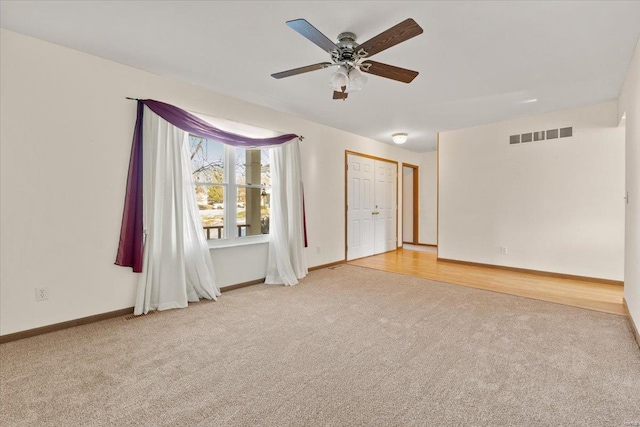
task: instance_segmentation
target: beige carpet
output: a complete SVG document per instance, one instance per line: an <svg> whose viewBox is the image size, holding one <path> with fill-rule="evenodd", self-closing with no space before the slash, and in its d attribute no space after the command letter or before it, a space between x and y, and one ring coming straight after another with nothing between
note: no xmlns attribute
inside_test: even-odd
<svg viewBox="0 0 640 427"><path fill-rule="evenodd" d="M0 345L1 403L0 426L367 426L556 425L623 426L640 424L640 352L623 317L351 266L312 272L298 287L288 288L261 285L225 293L219 302L194 304L188 309L168 311L127 321L120 318Z"/></svg>

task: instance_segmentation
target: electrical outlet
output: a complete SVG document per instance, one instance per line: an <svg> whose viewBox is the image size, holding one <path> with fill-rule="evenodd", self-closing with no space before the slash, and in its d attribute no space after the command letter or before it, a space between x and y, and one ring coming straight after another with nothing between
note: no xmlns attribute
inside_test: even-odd
<svg viewBox="0 0 640 427"><path fill-rule="evenodd" d="M50 299L49 298L49 293L48 288L44 287L45 288L35 288L35 297L36 301L41 301Z"/></svg>
<svg viewBox="0 0 640 427"><path fill-rule="evenodd" d="M500 253L504 255L507 255L508 253L508 247L506 246L501 246L500 249Z"/></svg>
<svg viewBox="0 0 640 427"><path fill-rule="evenodd" d="M321 246L317 246L317 252L318 254L322 253L322 248Z"/></svg>

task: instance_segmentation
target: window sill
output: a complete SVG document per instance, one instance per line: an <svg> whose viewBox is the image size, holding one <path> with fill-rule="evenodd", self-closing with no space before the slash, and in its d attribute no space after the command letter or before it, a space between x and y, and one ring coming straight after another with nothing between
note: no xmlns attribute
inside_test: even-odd
<svg viewBox="0 0 640 427"><path fill-rule="evenodd" d="M269 235L262 235L258 236L254 236L239 238L231 239L211 240L207 241L210 250L212 249L227 248L244 246L260 244L265 244L269 242Z"/></svg>

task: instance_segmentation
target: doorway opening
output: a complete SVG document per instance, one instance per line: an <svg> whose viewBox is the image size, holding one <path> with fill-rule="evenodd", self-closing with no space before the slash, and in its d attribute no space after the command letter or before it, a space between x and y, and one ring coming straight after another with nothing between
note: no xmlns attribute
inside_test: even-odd
<svg viewBox="0 0 640 427"><path fill-rule="evenodd" d="M403 163L402 184L402 240L403 244L409 244L418 245L419 239L419 173L418 166L405 163Z"/></svg>

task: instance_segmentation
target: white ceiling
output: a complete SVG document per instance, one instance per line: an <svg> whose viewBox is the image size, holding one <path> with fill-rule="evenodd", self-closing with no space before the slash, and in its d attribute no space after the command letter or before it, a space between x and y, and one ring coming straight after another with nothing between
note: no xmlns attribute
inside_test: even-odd
<svg viewBox="0 0 640 427"><path fill-rule="evenodd" d="M404 147L416 151L434 150L437 132L617 99L640 31L640 2L550 2L411 2L389 1L318 2L108 1L1 1L0 24L4 28L163 75L387 143L394 132L409 132L409 140ZM411 16L425 32L372 58L377 61L421 72L411 85L369 75L369 85L344 101L334 101L328 83L332 68L278 80L269 77L272 73L330 60L325 52L285 25L285 21L303 17L334 41L340 32L353 31L361 43ZM538 102L522 103L535 97Z"/></svg>

